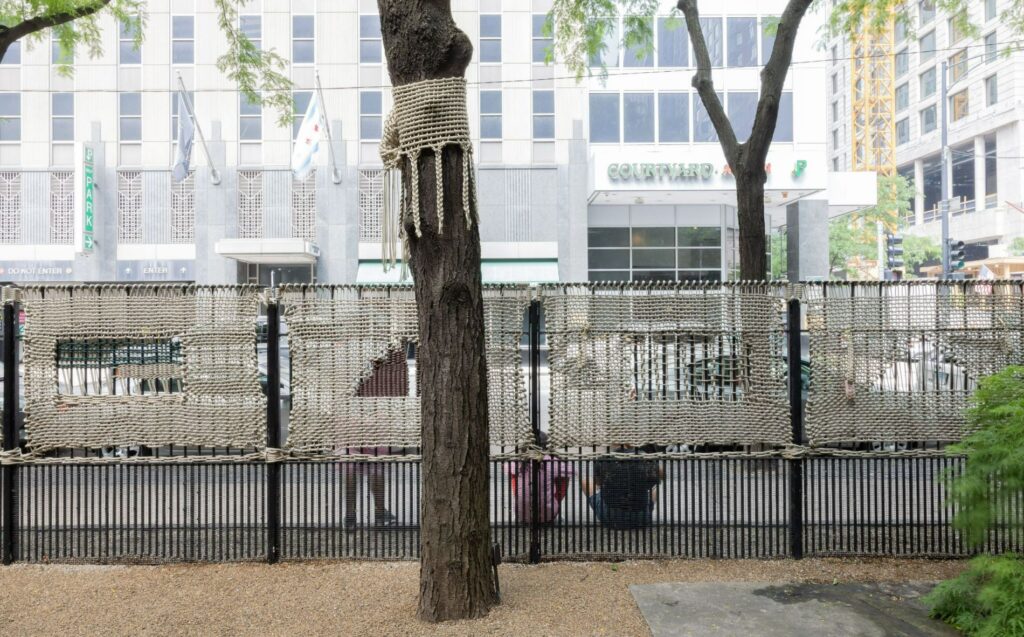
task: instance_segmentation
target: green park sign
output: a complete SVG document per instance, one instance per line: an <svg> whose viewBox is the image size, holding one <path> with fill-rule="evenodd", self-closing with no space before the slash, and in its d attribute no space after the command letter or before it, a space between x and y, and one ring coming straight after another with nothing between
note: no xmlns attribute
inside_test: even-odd
<svg viewBox="0 0 1024 637"><path fill-rule="evenodd" d="M95 223L94 210L94 149L89 146L84 146L83 153L84 210L83 229L83 252L92 252L94 248L94 227Z"/></svg>

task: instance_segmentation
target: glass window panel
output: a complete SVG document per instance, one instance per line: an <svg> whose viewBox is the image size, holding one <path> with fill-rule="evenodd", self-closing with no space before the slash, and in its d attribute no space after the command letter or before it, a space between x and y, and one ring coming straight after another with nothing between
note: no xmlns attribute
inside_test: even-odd
<svg viewBox="0 0 1024 637"><path fill-rule="evenodd" d="M550 90L537 90L532 93L533 103L533 111L538 114L554 112L554 92Z"/></svg>
<svg viewBox="0 0 1024 637"><path fill-rule="evenodd" d="M685 67L689 65L689 49L688 34L685 24L681 18L658 18L658 65L664 67Z"/></svg>
<svg viewBox="0 0 1024 637"><path fill-rule="evenodd" d="M922 63L933 58L934 59L936 46L935 37L935 32L931 31L920 38L919 45L920 60Z"/></svg>
<svg viewBox="0 0 1024 637"><path fill-rule="evenodd" d="M757 34L756 29L757 19L752 17L729 17L727 21L728 47L728 67L751 67L757 65Z"/></svg>
<svg viewBox="0 0 1024 637"><path fill-rule="evenodd" d="M73 115L74 98L72 93L54 93L52 96L52 114L56 116L68 116Z"/></svg>
<svg viewBox="0 0 1024 637"><path fill-rule="evenodd" d="M650 93L623 93L624 122L624 142L654 142L654 95Z"/></svg>
<svg viewBox="0 0 1024 637"><path fill-rule="evenodd" d="M294 114L292 126L293 130L293 138L298 135L298 131L302 125L305 113L309 105L309 102L312 96L312 91L297 91L293 93L293 112Z"/></svg>
<svg viewBox="0 0 1024 637"><path fill-rule="evenodd" d="M776 126L773 137L773 141L782 142L792 142L794 139L793 133L794 125L794 105L792 92L783 92L780 97L779 108Z"/></svg>
<svg viewBox="0 0 1024 637"><path fill-rule="evenodd" d="M921 125L922 133L927 133L935 130L936 126L936 110L934 105L921 111L920 115L921 119Z"/></svg>
<svg viewBox="0 0 1024 637"><path fill-rule="evenodd" d="M120 120L120 141L141 141L141 118L137 117L122 117Z"/></svg>
<svg viewBox="0 0 1024 637"><path fill-rule="evenodd" d="M896 76L900 77L908 72L909 68L909 49L903 49L895 54L894 58L895 72Z"/></svg>
<svg viewBox="0 0 1024 637"><path fill-rule="evenodd" d="M590 136L590 142L620 142L619 94L591 93L589 97Z"/></svg>
<svg viewBox="0 0 1024 637"><path fill-rule="evenodd" d="M622 282L630 280L630 274L628 270L626 271L592 271L588 272L588 280L594 282L604 281L615 282Z"/></svg>
<svg viewBox="0 0 1024 637"><path fill-rule="evenodd" d="M20 41L16 41L11 43L0 62L0 64L6 65L11 64L21 64L21 50Z"/></svg>
<svg viewBox="0 0 1024 637"><path fill-rule="evenodd" d="M606 28L602 40L603 49L591 55L589 63L591 67L599 67L603 65L607 67L617 67L619 64L619 48L618 23L617 18L604 23Z"/></svg>
<svg viewBox="0 0 1024 637"><path fill-rule="evenodd" d="M137 48L134 42L129 40L122 40L119 44L119 63L123 65L136 64L141 64L141 50Z"/></svg>
<svg viewBox="0 0 1024 637"><path fill-rule="evenodd" d="M502 100L501 91L488 90L486 91L480 91L480 112L488 114L498 114L502 113Z"/></svg>
<svg viewBox="0 0 1024 637"><path fill-rule="evenodd" d="M689 93L660 93L658 97L659 105L658 123L659 129L659 142L689 142Z"/></svg>
<svg viewBox="0 0 1024 637"><path fill-rule="evenodd" d="M600 249L596 250L592 249L588 251L589 268L596 269L630 268L630 251L627 249Z"/></svg>
<svg viewBox="0 0 1024 637"><path fill-rule="evenodd" d="M986 21L991 21L989 20L995 19L997 12L996 4L996 0L985 0L985 17Z"/></svg>
<svg viewBox="0 0 1024 637"><path fill-rule="evenodd" d="M261 39L261 16L249 15L241 15L239 21L240 29L245 36L252 41L256 41Z"/></svg>
<svg viewBox="0 0 1024 637"><path fill-rule="evenodd" d="M480 61L487 63L501 62L501 40L491 39L486 40L481 40L480 45Z"/></svg>
<svg viewBox="0 0 1024 637"><path fill-rule="evenodd" d="M240 115L260 115L262 107L259 103L250 101L244 94L240 98Z"/></svg>
<svg viewBox="0 0 1024 637"><path fill-rule="evenodd" d="M502 136L502 119L501 115L481 115L481 139L500 139Z"/></svg>
<svg viewBox="0 0 1024 637"><path fill-rule="evenodd" d="M0 119L0 141L19 141L21 137L21 122L20 118L11 118L9 119Z"/></svg>
<svg viewBox="0 0 1024 637"><path fill-rule="evenodd" d="M314 17L311 15L302 15L298 16L293 16L293 38L300 38L309 39L314 38Z"/></svg>
<svg viewBox="0 0 1024 637"><path fill-rule="evenodd" d="M721 280L721 272L717 270L711 271L679 271L679 281L697 281L716 282Z"/></svg>
<svg viewBox="0 0 1024 637"><path fill-rule="evenodd" d="M59 117L52 120L52 141L73 141L74 137L74 127L73 118L67 117Z"/></svg>
<svg viewBox="0 0 1024 637"><path fill-rule="evenodd" d="M721 268L721 250L718 248L710 249L682 249L678 251L678 267L681 269L696 269L717 268Z"/></svg>
<svg viewBox="0 0 1024 637"><path fill-rule="evenodd" d="M985 80L986 96L986 102L988 106L995 105L998 101L998 85L997 76L993 75Z"/></svg>
<svg viewBox="0 0 1024 637"><path fill-rule="evenodd" d="M382 114L382 93L379 91L365 91L360 93L360 114Z"/></svg>
<svg viewBox="0 0 1024 637"><path fill-rule="evenodd" d="M994 195L998 193L997 151L997 143L995 138L986 138L985 143L985 161L986 183L986 195Z"/></svg>
<svg viewBox="0 0 1024 637"><path fill-rule="evenodd" d="M667 281L665 282L675 281L675 270L645 270L643 271L634 271L632 274L632 280L635 281L651 282L660 281Z"/></svg>
<svg viewBox="0 0 1024 637"><path fill-rule="evenodd" d="M727 112L738 141L742 143L748 139L751 132L756 111L758 96L756 92L730 92L727 97L728 103Z"/></svg>
<svg viewBox="0 0 1024 637"><path fill-rule="evenodd" d="M295 40L293 43L293 55L292 62L298 64L309 64L314 62L314 55L315 45L313 40Z"/></svg>
<svg viewBox="0 0 1024 637"><path fill-rule="evenodd" d="M370 140L380 139L382 134L382 116L360 116L360 138Z"/></svg>
<svg viewBox="0 0 1024 637"><path fill-rule="evenodd" d="M904 144L909 142L909 120L905 118L896 122L896 144Z"/></svg>
<svg viewBox="0 0 1024 637"><path fill-rule="evenodd" d="M490 15L480 15L480 33L481 37L501 37L501 15L494 14Z"/></svg>
<svg viewBox="0 0 1024 637"><path fill-rule="evenodd" d="M905 83L896 88L895 95L895 106L898 111L908 108L909 104L909 85Z"/></svg>
<svg viewBox="0 0 1024 637"><path fill-rule="evenodd" d="M634 249L632 252L633 268L675 268L675 249Z"/></svg>
<svg viewBox="0 0 1024 637"><path fill-rule="evenodd" d="M552 44L552 38L544 36L544 27L547 18L546 14L533 14L532 19L533 47L533 54L532 58L534 63L544 63L546 60L547 52Z"/></svg>
<svg viewBox="0 0 1024 637"><path fill-rule="evenodd" d="M777 18L768 18L766 17L761 19L762 30L761 33L761 64L764 65L769 61L776 39L775 32L777 25Z"/></svg>
<svg viewBox="0 0 1024 637"><path fill-rule="evenodd" d="M374 40L362 40L360 43L360 63L380 63L382 60L382 49L380 41Z"/></svg>
<svg viewBox="0 0 1024 637"><path fill-rule="evenodd" d="M120 115L141 115L141 95L138 93L122 93L119 95L120 111Z"/></svg>
<svg viewBox="0 0 1024 637"><path fill-rule="evenodd" d="M588 246L593 247L629 247L630 241L630 233L628 228L624 227L592 227L588 229Z"/></svg>
<svg viewBox="0 0 1024 637"><path fill-rule="evenodd" d="M921 98L925 98L934 95L936 88L936 68L932 67L920 75L920 90Z"/></svg>
<svg viewBox="0 0 1024 637"><path fill-rule="evenodd" d="M178 39L190 39L194 38L194 20L193 16L172 16L172 37Z"/></svg>
<svg viewBox="0 0 1024 637"><path fill-rule="evenodd" d="M718 138L717 134L712 123L701 98L695 93L693 103L694 118L693 131L693 142L717 142ZM724 94L720 92L718 94L719 100L724 100Z"/></svg>
<svg viewBox="0 0 1024 637"><path fill-rule="evenodd" d="M382 38L379 16L377 15L361 15L359 21L361 38Z"/></svg>
<svg viewBox="0 0 1024 637"><path fill-rule="evenodd" d="M701 28L706 42L712 67L722 67L724 64L724 48L722 17L701 17L700 22Z"/></svg>
<svg viewBox="0 0 1024 637"><path fill-rule="evenodd" d="M919 7L919 16L920 24L923 25L931 22L935 16L935 9L934 0L921 0L918 5Z"/></svg>
<svg viewBox="0 0 1024 637"><path fill-rule="evenodd" d="M554 139L554 115L535 115L533 118L533 133L534 139Z"/></svg>
<svg viewBox="0 0 1024 637"><path fill-rule="evenodd" d="M936 208L941 198L941 160L937 157L923 162L923 185L922 192L924 200L924 210L931 210Z"/></svg>
<svg viewBox="0 0 1024 637"><path fill-rule="evenodd" d="M632 242L632 247L637 248L664 247L675 247L675 229L670 227L652 227L650 228L633 228L631 232Z"/></svg>
<svg viewBox="0 0 1024 637"><path fill-rule="evenodd" d="M986 63L990 63L996 61L998 57L998 49L996 32L993 32L985 36L984 40L986 57L985 58Z"/></svg>
<svg viewBox="0 0 1024 637"><path fill-rule="evenodd" d="M652 67L654 63L654 57L653 53L649 51L645 51L643 47L634 45L627 47L623 57L623 65L626 67ZM652 31L653 31L653 22L648 22Z"/></svg>
<svg viewBox="0 0 1024 637"><path fill-rule="evenodd" d="M683 247L718 246L721 244L721 229L718 227L680 227L677 229L678 237L678 246Z"/></svg>
<svg viewBox="0 0 1024 637"><path fill-rule="evenodd" d="M185 41L172 41L172 63L179 64L190 64L194 63L194 41L189 40Z"/></svg>

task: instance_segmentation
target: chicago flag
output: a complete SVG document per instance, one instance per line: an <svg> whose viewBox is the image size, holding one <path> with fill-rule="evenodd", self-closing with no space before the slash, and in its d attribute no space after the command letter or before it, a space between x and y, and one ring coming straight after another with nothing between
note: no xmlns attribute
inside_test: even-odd
<svg viewBox="0 0 1024 637"><path fill-rule="evenodd" d="M313 167L313 158L318 149L320 140L324 132L323 129L324 125L321 107L319 103L318 95L314 93L311 97L301 125L296 136L291 163L294 176L298 179L303 179L309 174Z"/></svg>

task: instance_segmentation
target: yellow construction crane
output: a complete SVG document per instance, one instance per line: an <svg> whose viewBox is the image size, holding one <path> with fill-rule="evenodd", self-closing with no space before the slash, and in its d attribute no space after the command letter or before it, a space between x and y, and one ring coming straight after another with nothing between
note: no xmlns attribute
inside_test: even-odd
<svg viewBox="0 0 1024 637"><path fill-rule="evenodd" d="M890 176L896 174L895 131L895 71L894 48L894 20L891 16L887 23L879 27L867 20L851 39L851 112L852 170L857 171L874 171L881 175Z"/></svg>

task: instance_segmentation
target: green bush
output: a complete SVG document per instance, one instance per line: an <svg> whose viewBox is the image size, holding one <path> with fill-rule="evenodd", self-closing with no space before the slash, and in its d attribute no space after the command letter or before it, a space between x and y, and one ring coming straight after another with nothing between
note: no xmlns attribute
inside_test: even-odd
<svg viewBox="0 0 1024 637"><path fill-rule="evenodd" d="M950 448L951 453L967 456L963 473L949 476L950 499L957 509L954 523L968 544L975 547L980 546L995 528L1010 532L1021 527L1021 503L1024 499L1024 367L1010 367L981 381L968 414L972 432L959 444ZM1024 636L1024 561L1018 555L1009 554L1001 556L982 555L973 559L967 571L957 578L939 585L927 598L934 616L948 622L969 635L1000 637Z"/></svg>

